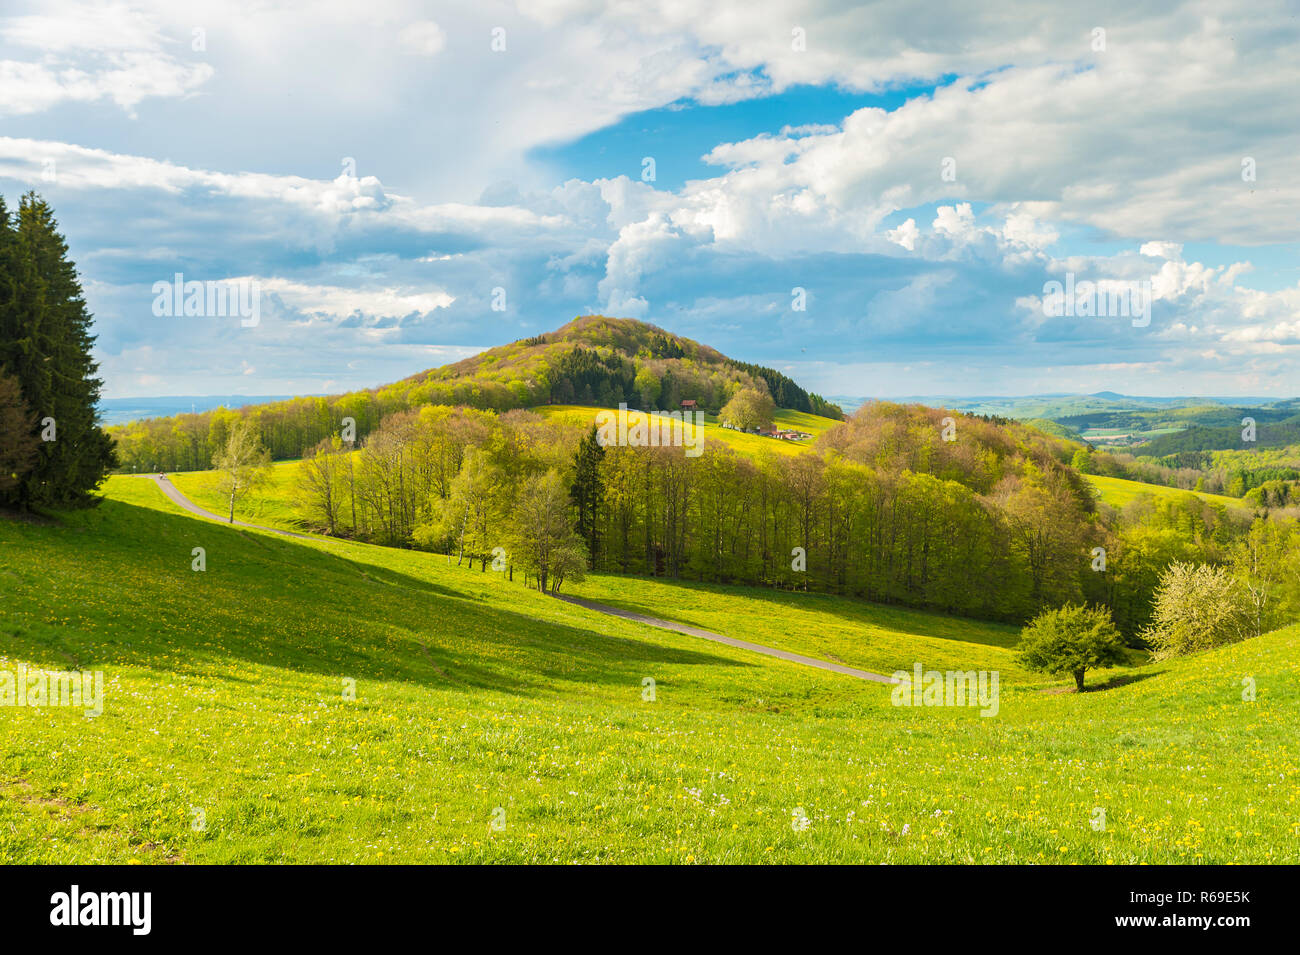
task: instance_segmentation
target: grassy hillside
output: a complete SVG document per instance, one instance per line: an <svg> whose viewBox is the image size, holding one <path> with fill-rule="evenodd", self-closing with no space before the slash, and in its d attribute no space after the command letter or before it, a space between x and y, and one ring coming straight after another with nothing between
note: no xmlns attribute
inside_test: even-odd
<svg viewBox="0 0 1300 955"><path fill-rule="evenodd" d="M253 492L235 504L235 519L257 524L302 532L294 491L300 461L292 460L275 463L271 468L269 483ZM192 501L207 510L224 518L229 514L229 501L215 489L219 474L215 471L174 472L166 477L173 485Z"/></svg>
<svg viewBox="0 0 1300 955"><path fill-rule="evenodd" d="M649 578L594 575L582 583L566 587L566 592L650 616L663 617L719 633L884 674L911 668L918 658L939 669L965 668L971 660L979 660L984 668L1000 670L1002 681L1042 683L1042 677L1025 671L1016 661L1013 649L1019 637L1018 627L952 617L906 608L884 606L817 593L796 593L738 586L723 586Z"/></svg>
<svg viewBox="0 0 1300 955"><path fill-rule="evenodd" d="M749 456L756 456L768 451L777 453L794 454L811 448L817 436L839 422L834 420L798 411L778 410L774 417L775 424L782 429L798 430L811 435L811 438L799 441L784 441L722 427L718 415L705 414L702 429L705 442L716 441ZM595 423L596 416L604 409L597 407L566 405L539 406L532 410L546 417L560 418L585 426Z"/></svg>
<svg viewBox="0 0 1300 955"><path fill-rule="evenodd" d="M1222 495L1187 490L1098 475L1085 475L1086 480L1099 491L1101 500L1115 507L1122 507L1142 495L1151 495L1162 498L1170 498L1191 494L1210 502L1232 507L1242 507L1244 503L1239 499Z"/></svg>
<svg viewBox="0 0 1300 955"><path fill-rule="evenodd" d="M1048 694L1008 673L997 717L981 718L974 709L893 707L889 689L597 614L430 555L333 541L305 542L198 521L179 512L145 479L114 478L103 506L48 526L0 520L0 669L26 664L105 671L105 709L96 719L65 708L6 708L0 767L0 862L826 861L911 862L1300 862L1300 743L1293 729L1300 688L1300 627L1189 659L1137 667L1120 686L1084 694ZM595 580L585 592L773 641L782 636L825 653L997 668L1006 662L1006 633L956 621L797 596L758 601L743 592ZM195 545L207 548L207 572L189 569ZM1256 680L1258 702L1240 700L1245 675ZM656 701L641 698L645 677L656 680ZM345 679L356 680L356 701L342 698ZM1104 831L1091 826L1097 807L1107 810Z"/></svg>

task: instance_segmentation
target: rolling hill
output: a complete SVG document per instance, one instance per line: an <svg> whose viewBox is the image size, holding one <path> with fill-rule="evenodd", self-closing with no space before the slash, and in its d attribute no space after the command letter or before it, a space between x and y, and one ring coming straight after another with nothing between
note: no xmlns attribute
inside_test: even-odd
<svg viewBox="0 0 1300 955"><path fill-rule="evenodd" d="M787 639L805 651L875 664L1006 668L998 716L984 719L973 709L891 706L890 689L595 613L429 554L337 541L298 541L203 521L179 512L147 479L111 478L104 505L42 524L0 520L0 670L19 665L103 671L104 712L94 719L64 707L20 707L1 711L7 744L0 754L0 862L726 862L1296 862L1300 751L1291 717L1300 701L1300 627L1207 653L1133 668L1095 693L1054 693L1007 663L1008 629L834 598L592 577L582 595L635 604L740 635ZM1259 687L1255 703L1240 699L1243 673ZM206 548L207 571L190 569L195 546Z"/></svg>
<svg viewBox="0 0 1300 955"><path fill-rule="evenodd" d="M355 422L356 436L363 439L393 413L433 405L452 405L499 411L551 405L617 406L620 402L649 409L676 409L684 399L697 401L699 409L715 414L738 389L755 388L769 392L777 408L837 419L843 416L840 408L809 392L777 370L731 359L707 346L637 320L583 315L553 332L495 347L450 365L423 371L390 385L328 397L301 397L283 401L137 421L109 428L125 472L204 470L236 417L253 418L275 460L299 458L324 439L338 432L345 417Z"/></svg>

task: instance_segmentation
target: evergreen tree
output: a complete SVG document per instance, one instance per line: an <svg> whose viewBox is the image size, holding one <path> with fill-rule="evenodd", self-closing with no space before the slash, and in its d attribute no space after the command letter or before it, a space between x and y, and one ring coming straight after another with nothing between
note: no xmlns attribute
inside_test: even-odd
<svg viewBox="0 0 1300 955"><path fill-rule="evenodd" d="M40 422L41 437L35 465L16 486L0 494L0 500L26 509L32 506L77 507L96 503L92 493L116 462L110 437L98 426L97 411L101 382L96 376L97 366L92 357L91 316L85 304L75 270L48 203L31 192L20 201L16 224L0 203L0 364L17 377L25 403Z"/></svg>
<svg viewBox="0 0 1300 955"><path fill-rule="evenodd" d="M577 533L587 545L587 551L594 567L597 555L597 508L603 497L604 491L601 475L601 463L605 455L605 450L597 439L597 429L593 426L578 445L574 460L574 481L569 492L577 513Z"/></svg>
<svg viewBox="0 0 1300 955"><path fill-rule="evenodd" d="M31 413L22 397L18 379L0 370L0 492L16 487L35 464L38 445L35 416Z"/></svg>

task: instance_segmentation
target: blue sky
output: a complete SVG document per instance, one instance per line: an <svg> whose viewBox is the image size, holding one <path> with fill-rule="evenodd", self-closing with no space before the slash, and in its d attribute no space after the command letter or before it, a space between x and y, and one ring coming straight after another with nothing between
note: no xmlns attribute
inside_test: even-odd
<svg viewBox="0 0 1300 955"><path fill-rule="evenodd" d="M660 108L636 112L611 125L563 143L540 146L529 157L550 170L557 181L577 178L590 181L624 175L643 179L643 160L649 155L656 159L655 183L658 188L678 190L690 179L709 179L718 173L702 159L719 143L741 141L765 134L778 134L785 127L838 124L845 116L861 108L897 109L909 99L933 92L934 83L917 86L901 86L873 93L844 89L834 85L799 85L780 92L732 103L706 106L687 98Z"/></svg>
<svg viewBox="0 0 1300 955"><path fill-rule="evenodd" d="M1120 391L1141 394L1295 395L1300 378L1300 127L1292 107L1300 69L1300 25L1282 2L1208 14L1198 3L1113 4L1068 12L1051 3L935 4L920 18L908 3L752 2L696 10L677 3L550 0L466 5L396 1L293 3L15 0L0 15L0 190L10 202L33 188L53 202L95 310L106 396L320 393L376 385L596 312L645 319L749 361L773 364L820 393L863 396ZM258 290L259 318L155 315L153 284L181 273L187 282L247 283ZM1051 314L1049 288L1066 282L1096 292L1101 314ZM1104 312L1106 304L1146 297L1149 322Z"/></svg>

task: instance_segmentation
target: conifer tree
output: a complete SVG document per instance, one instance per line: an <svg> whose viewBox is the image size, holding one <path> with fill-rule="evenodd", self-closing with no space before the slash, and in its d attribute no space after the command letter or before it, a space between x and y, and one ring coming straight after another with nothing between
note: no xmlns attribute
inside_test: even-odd
<svg viewBox="0 0 1300 955"><path fill-rule="evenodd" d="M17 486L34 465L36 461L38 441L35 430L36 420L23 399L17 378L6 374L0 368L0 493Z"/></svg>
<svg viewBox="0 0 1300 955"><path fill-rule="evenodd" d="M36 419L40 437L35 465L14 487L0 493L0 501L26 509L36 505L60 508L87 506L98 502L92 493L116 463L111 439L97 422L100 381L96 374L98 367L91 354L94 338L91 332L92 317L85 304L76 271L48 203L32 192L21 201L15 222L0 203L0 364L18 379L23 400Z"/></svg>
<svg viewBox="0 0 1300 955"><path fill-rule="evenodd" d="M577 513L577 532L586 545L588 554L594 565L597 557L598 540L597 529L597 510L603 494L603 484L600 468L606 451L600 444L597 437L597 429L593 426L580 443L574 457L574 480L570 490L570 495Z"/></svg>

